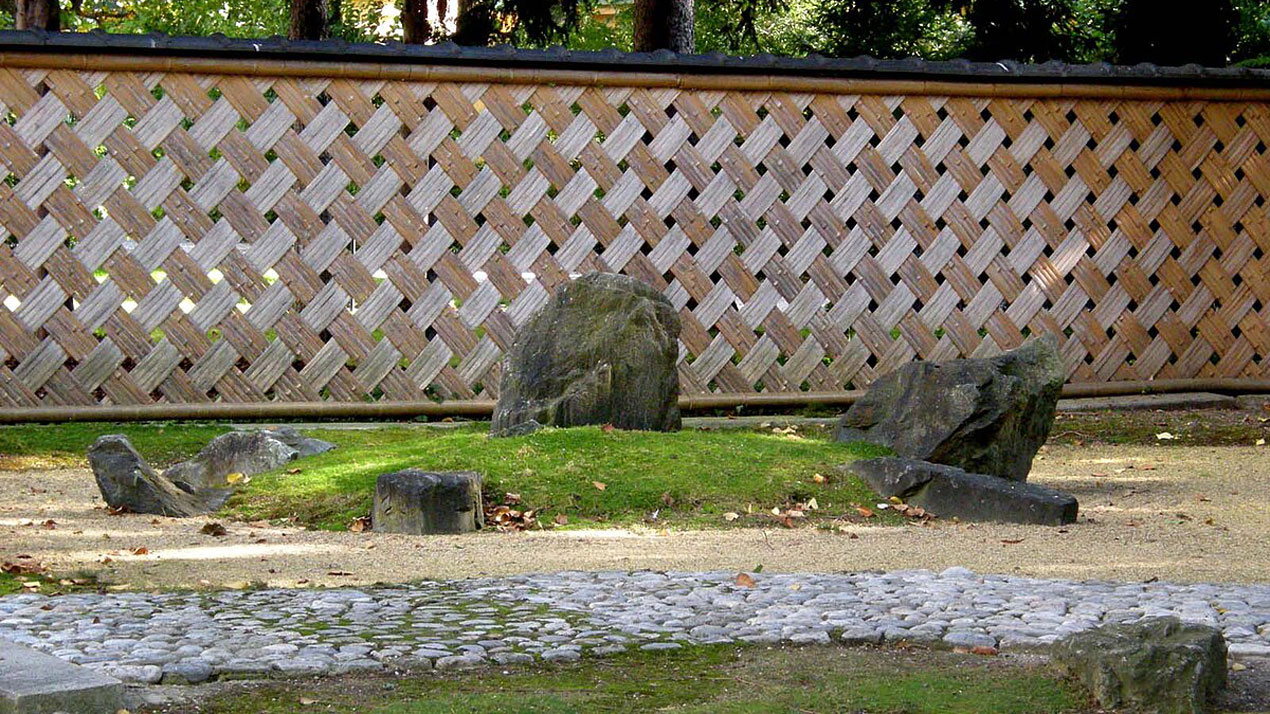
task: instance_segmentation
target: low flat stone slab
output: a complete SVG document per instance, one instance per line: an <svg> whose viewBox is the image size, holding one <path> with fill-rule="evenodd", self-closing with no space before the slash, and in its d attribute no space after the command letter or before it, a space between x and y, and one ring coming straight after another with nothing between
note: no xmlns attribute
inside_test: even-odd
<svg viewBox="0 0 1270 714"><path fill-rule="evenodd" d="M1191 393L1123 395L1119 396L1063 399L1058 402L1057 411L1065 413L1099 411L1185 410L1192 409L1236 409L1241 407L1236 397L1206 392Z"/></svg>
<svg viewBox="0 0 1270 714"><path fill-rule="evenodd" d="M845 469L863 479L884 498L897 497L911 505L919 506L942 518L956 518L969 521L994 521L1040 525L1066 525L1076 520L1079 505L1074 497L1042 486L987 475L970 473L954 467L915 460L888 457L854 462L846 465Z"/></svg>
<svg viewBox="0 0 1270 714"><path fill-rule="evenodd" d="M0 714L52 714L56 712L72 712L76 714L114 714L123 707L123 685L119 680L96 671L84 668L4 639L0 639Z"/></svg>

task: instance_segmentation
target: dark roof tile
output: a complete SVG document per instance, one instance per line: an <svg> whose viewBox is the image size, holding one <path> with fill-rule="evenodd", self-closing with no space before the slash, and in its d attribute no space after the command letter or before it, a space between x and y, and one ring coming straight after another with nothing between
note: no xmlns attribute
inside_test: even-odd
<svg viewBox="0 0 1270 714"><path fill-rule="evenodd" d="M1270 70L1245 68L1161 67L1153 65L1116 66L1100 63L1079 65L1056 62L1026 64L1007 59L998 62L924 61L919 59L879 60L872 58L781 57L765 54L741 58L721 54L679 55L663 50L652 53L622 53L615 50L578 51L556 46L545 50L520 49L505 45L494 47L461 47L451 42L422 46L397 42L352 44L344 41L291 41L281 37L250 39L230 38L220 34L203 37L172 37L161 34L56 33L0 30L0 52L100 53L193 57L339 60L345 62L380 62L644 72L685 72L719 74L761 73L827 77L1048 83L1070 81L1164 85L1233 87L1270 87Z"/></svg>

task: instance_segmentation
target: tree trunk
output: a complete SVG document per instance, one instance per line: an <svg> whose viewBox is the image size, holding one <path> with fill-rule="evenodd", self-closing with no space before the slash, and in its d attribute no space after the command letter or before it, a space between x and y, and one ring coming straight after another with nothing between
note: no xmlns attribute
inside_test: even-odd
<svg viewBox="0 0 1270 714"><path fill-rule="evenodd" d="M694 21L694 0L636 0L634 15L634 49L638 52L649 52L667 48L673 52L690 54L695 52Z"/></svg>
<svg viewBox="0 0 1270 714"><path fill-rule="evenodd" d="M42 29L57 33L61 29L60 16L60 7L57 0L17 0L16 4L15 21L15 29L21 30L28 29Z"/></svg>
<svg viewBox="0 0 1270 714"><path fill-rule="evenodd" d="M401 17L403 28L403 41L407 44L423 44L431 39L432 29L428 16L428 0L404 0L404 5Z"/></svg>
<svg viewBox="0 0 1270 714"><path fill-rule="evenodd" d="M290 0L290 24L288 38L294 40L320 40L325 38L327 34L327 9L325 0Z"/></svg>
<svg viewBox="0 0 1270 714"><path fill-rule="evenodd" d="M467 46L488 46L497 31L496 14L491 0L458 0L456 25L456 29L452 38L457 44Z"/></svg>

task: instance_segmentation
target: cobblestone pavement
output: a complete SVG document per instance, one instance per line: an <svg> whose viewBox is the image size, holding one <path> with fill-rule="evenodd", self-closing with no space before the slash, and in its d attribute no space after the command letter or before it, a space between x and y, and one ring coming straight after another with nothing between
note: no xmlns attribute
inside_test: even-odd
<svg viewBox="0 0 1270 714"><path fill-rule="evenodd" d="M1233 656L1270 656L1270 585L1079 582L975 574L960 567L937 573L922 571L846 574L754 574L752 588L737 583L734 572L581 572L363 588L44 596L17 595L0 598L0 635L135 683L197 683L223 675L316 675L401 666L459 669L491 663L564 662L631 649L673 649L692 643L856 643L904 640L944 645L1022 650L1042 646L1067 633L1101 624L1168 614L1222 628Z"/></svg>

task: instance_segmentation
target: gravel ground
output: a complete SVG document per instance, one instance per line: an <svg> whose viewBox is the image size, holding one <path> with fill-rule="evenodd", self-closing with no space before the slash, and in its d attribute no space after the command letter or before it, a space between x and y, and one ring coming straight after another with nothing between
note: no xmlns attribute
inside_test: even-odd
<svg viewBox="0 0 1270 714"><path fill-rule="evenodd" d="M84 469L48 471L0 471L0 562L27 555L58 573L96 570L105 581L131 587L231 587L262 581L273 587L362 584L576 570L750 570L761 564L766 572L845 572L962 566L981 572L1050 578L1252 583L1270 583L1270 540L1264 536L1270 508L1265 496L1270 473L1265 447L1111 446L1050 445L1039 456L1030 480L1073 493L1082 502L1080 522L1065 528L935 522L928 526L852 527L847 535L813 529L727 529L689 532L571 531L419 538L389 534L312 532L263 524L227 523L228 535L218 538L199 533L206 519L180 520L131 515L110 517L103 509L91 473Z"/></svg>

